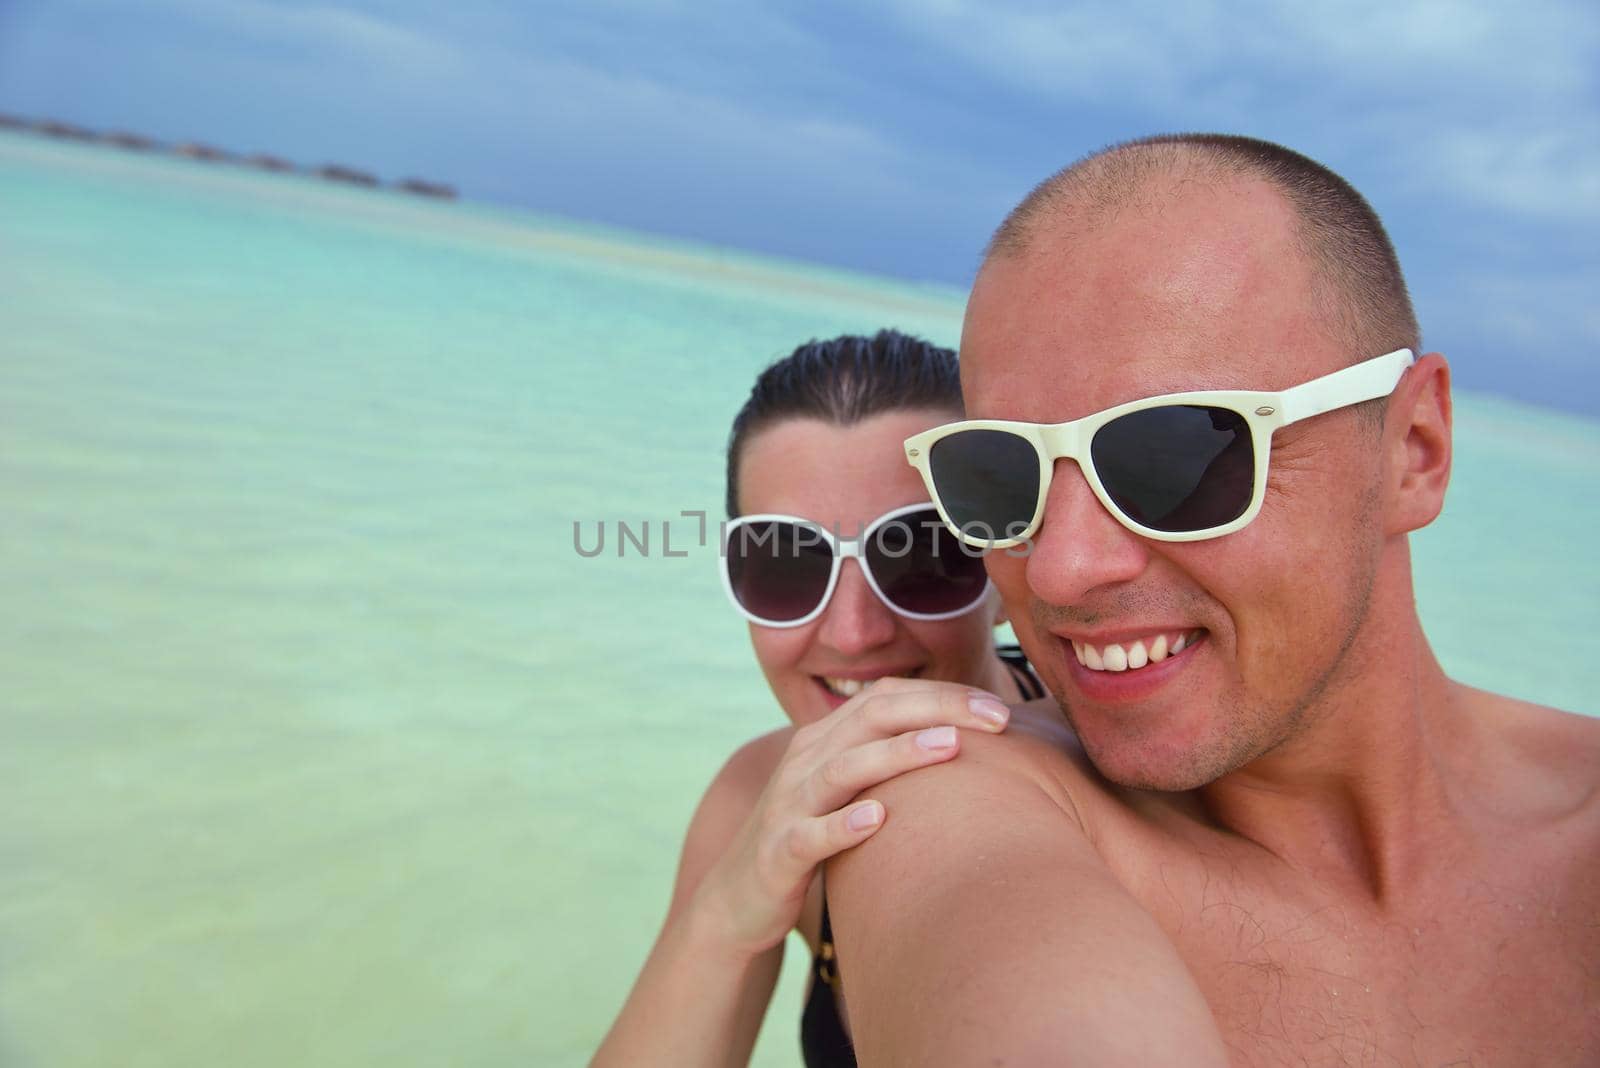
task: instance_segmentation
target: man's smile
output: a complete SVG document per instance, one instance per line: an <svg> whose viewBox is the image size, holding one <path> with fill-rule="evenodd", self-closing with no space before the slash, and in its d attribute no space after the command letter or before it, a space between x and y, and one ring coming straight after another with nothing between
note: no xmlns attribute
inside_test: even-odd
<svg viewBox="0 0 1600 1068"><path fill-rule="evenodd" d="M1096 643L1078 639L1069 639L1079 664L1093 671L1119 672L1140 670L1153 663L1159 663L1199 640L1206 632L1200 628L1185 630L1158 632L1124 641Z"/></svg>
<svg viewBox="0 0 1600 1068"><path fill-rule="evenodd" d="M1166 689L1180 674L1186 673L1195 655L1210 644L1211 631L1206 627L1152 624L1116 627L1098 627L1093 633L1075 628L1049 628L1059 644L1060 669L1080 696L1088 701L1119 705L1147 700Z"/></svg>

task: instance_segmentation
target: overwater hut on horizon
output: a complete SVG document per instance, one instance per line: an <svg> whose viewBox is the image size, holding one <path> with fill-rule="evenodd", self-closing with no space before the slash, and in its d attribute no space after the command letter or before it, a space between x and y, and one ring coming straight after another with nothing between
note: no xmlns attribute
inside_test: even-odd
<svg viewBox="0 0 1600 1068"><path fill-rule="evenodd" d="M231 153L211 145L201 142L186 141L175 145L172 151L179 156L205 162L226 162L233 159Z"/></svg>
<svg viewBox="0 0 1600 1068"><path fill-rule="evenodd" d="M32 128L43 135L57 139L83 141L95 141L95 134L91 130L75 124L52 120L44 120L34 124Z"/></svg>
<svg viewBox="0 0 1600 1068"><path fill-rule="evenodd" d="M246 165L260 170L278 173L296 172L299 168L290 161L269 153L258 152L245 157L241 161Z"/></svg>
<svg viewBox="0 0 1600 1068"><path fill-rule="evenodd" d="M457 198L457 192L454 187L446 183L436 182L415 178L405 178L394 184L394 188L401 191L416 195L438 199L453 200Z"/></svg>
<svg viewBox="0 0 1600 1068"><path fill-rule="evenodd" d="M378 187L381 183L375 175L346 165L329 163L319 166L310 172L315 176L329 180L366 187Z"/></svg>
<svg viewBox="0 0 1600 1068"><path fill-rule="evenodd" d="M147 152L163 148L161 144L153 139L136 133L120 130L113 130L98 135L97 140L112 146L133 151Z"/></svg>
<svg viewBox="0 0 1600 1068"><path fill-rule="evenodd" d="M364 188L387 188L407 194L441 200L455 200L459 196L456 188L448 183L407 176L388 185L373 173L341 163L327 163L314 167L300 167L288 159L266 152L255 152L248 155L238 154L202 141L190 140L167 144L153 138L126 130L95 131L75 124L53 119L32 119L0 112L0 129L26 131L57 139L81 141L138 152L164 151L179 157L207 163L231 163L273 173L295 173Z"/></svg>

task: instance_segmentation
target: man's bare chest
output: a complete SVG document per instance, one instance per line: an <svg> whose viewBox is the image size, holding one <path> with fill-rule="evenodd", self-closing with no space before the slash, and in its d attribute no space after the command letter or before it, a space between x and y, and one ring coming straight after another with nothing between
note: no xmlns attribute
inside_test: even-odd
<svg viewBox="0 0 1600 1068"><path fill-rule="evenodd" d="M1277 894L1251 882L1249 872L1232 866L1203 872L1197 882L1173 885L1170 875L1163 897L1147 901L1196 977L1238 1065L1600 1065L1600 900L1580 900L1513 881L1476 884L1405 907L1384 909L1305 886Z"/></svg>

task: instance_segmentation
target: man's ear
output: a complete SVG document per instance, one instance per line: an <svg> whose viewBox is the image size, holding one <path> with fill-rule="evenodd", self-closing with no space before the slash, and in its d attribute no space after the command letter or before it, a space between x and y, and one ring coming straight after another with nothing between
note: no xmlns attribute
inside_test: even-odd
<svg viewBox="0 0 1600 1068"><path fill-rule="evenodd" d="M1387 534L1399 534L1417 530L1431 523L1441 511L1450 475L1452 459L1452 409L1449 368L1442 354L1428 353L1409 368L1389 401L1383 433L1386 456Z"/></svg>

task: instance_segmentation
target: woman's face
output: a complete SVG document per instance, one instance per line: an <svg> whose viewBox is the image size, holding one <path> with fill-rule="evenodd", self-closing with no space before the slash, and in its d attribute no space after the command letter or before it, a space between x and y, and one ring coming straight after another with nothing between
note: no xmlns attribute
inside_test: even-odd
<svg viewBox="0 0 1600 1068"><path fill-rule="evenodd" d="M1001 617L994 593L974 610L951 620L915 621L894 613L871 591L856 559L846 559L829 603L818 618L800 627L774 628L750 624L752 644L766 679L790 720L801 725L820 719L847 699L840 689L888 675L962 682L990 689L1004 685L1005 669L994 654L993 628ZM787 419L748 437L740 463L738 501L743 514L772 513L801 517L849 537L891 509L928 500L921 478L903 459L903 439L928 428L960 417L958 411L915 409L882 413L847 428L812 418Z"/></svg>

